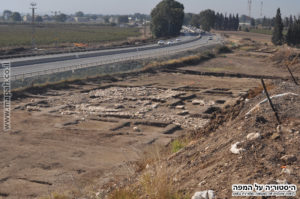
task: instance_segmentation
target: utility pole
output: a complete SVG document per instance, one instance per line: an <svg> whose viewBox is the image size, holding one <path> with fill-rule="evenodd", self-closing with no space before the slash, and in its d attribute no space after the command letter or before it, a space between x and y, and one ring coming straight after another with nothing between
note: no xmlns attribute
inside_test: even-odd
<svg viewBox="0 0 300 199"><path fill-rule="evenodd" d="M252 3L252 0L248 0L248 4L249 18L251 19Z"/></svg>
<svg viewBox="0 0 300 199"><path fill-rule="evenodd" d="M31 6L30 10L31 8L32 10L32 45L33 49L36 49L35 34L35 10L37 9L36 6L37 4L33 2L33 3L30 4Z"/></svg>
<svg viewBox="0 0 300 199"><path fill-rule="evenodd" d="M261 7L260 14L262 18L263 15L263 1L261 1Z"/></svg>

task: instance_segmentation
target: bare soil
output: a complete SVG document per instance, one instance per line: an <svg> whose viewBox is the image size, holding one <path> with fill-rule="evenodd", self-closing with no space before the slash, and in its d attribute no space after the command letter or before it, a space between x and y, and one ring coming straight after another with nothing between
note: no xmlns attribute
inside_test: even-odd
<svg viewBox="0 0 300 199"><path fill-rule="evenodd" d="M71 85L67 88L46 90L42 92L23 93L24 96L12 101L12 131L0 133L0 198L37 198L54 192L63 193L69 190L74 197L95 193L108 184L115 186L114 182L125 180L136 174L133 166L134 162L139 161L147 147L156 144L166 146L173 139L191 132L200 132L215 117L215 113L229 107L238 101L243 113L261 99L263 95L245 105L240 102L249 90L259 86L260 80L254 77L242 78L238 75L234 77L226 74L270 75L289 80L288 73L282 68L273 66L265 52L253 52L255 56L248 57L244 50L237 50L233 53L221 56L196 66L192 66L170 70L160 70L149 73L137 73L115 76ZM173 177L177 176L174 182L182 189L197 191L199 182L205 181L201 189L215 189L219 198L229 198L229 184L233 182L245 182L262 179L266 174L279 180L280 166L279 158L285 154L299 155L299 150L295 146L299 146L299 135L294 132L290 134L280 134L279 140L274 141L270 138L276 132L276 125L268 106L264 105L260 113L269 122L265 125L256 122L252 117L246 120L242 114L237 119L231 121L214 132L202 132L197 140L168 160L169 167ZM230 154L228 148L233 142L242 140L251 132L261 132L262 138L258 143L247 142L242 146L248 150L239 156ZM299 184L299 168L295 162L291 166L293 175L287 181ZM212 71L216 74L205 75L198 74L199 71ZM298 106L299 99L293 97L293 105ZM281 89L285 83L276 83ZM290 128L294 129L299 127L296 123ZM267 151L252 157L266 148ZM295 113L295 122L300 117ZM276 158L274 163L267 161ZM283 140L286 145L280 145ZM191 73L184 73L188 69ZM2 105L0 109L2 115Z"/></svg>
<svg viewBox="0 0 300 199"><path fill-rule="evenodd" d="M296 84L278 81L273 82L275 88L270 92L271 96L288 92L294 93L298 95L289 95L279 98L273 100L282 123L279 125L269 104L265 103L261 105L250 114L246 114L262 100L266 98L265 94L261 94L253 99L241 100L233 108L223 111L223 114L219 114L210 124L200 131L196 132L194 136L196 137L189 145L180 151L166 158L165 163L168 170L169 177L179 190L184 190L190 193L207 190L214 190L217 199L233 198L231 187L234 184L252 184L256 183L263 184L295 184L299 191L300 178L299 155L300 137L299 133L300 125L299 115L300 97L300 91ZM234 154L230 151L232 146L238 142L238 148L242 150L239 154ZM260 136L252 140L248 136L252 133L256 133ZM296 197L287 197L290 198L299 198L300 194L298 190Z"/></svg>

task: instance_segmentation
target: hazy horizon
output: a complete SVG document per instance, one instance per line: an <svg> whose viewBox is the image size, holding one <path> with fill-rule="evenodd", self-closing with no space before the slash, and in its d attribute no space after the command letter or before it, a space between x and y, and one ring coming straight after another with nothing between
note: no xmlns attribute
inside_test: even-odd
<svg viewBox="0 0 300 199"><path fill-rule="evenodd" d="M121 3L125 0L85 0L83 3L82 0L66 0L62 3L58 0L34 0L37 4L37 14L50 14L55 11L59 11L63 13L70 14L74 13L78 11L82 11L86 14L101 14L105 15L110 14L132 14L137 13L150 14L151 10L162 0L147 0L141 3L141 0L126 0L126 3ZM228 13L248 14L247 0L177 0L185 5L185 12L198 13L202 10L209 8L217 12ZM300 0L263 0L264 4L263 9L263 16L271 17L275 16L277 8L280 6L283 16L296 15L300 14ZM0 11L6 10L6 9L23 13L30 13L30 4L33 0L15 0L10 0L2 3ZM260 15L261 0L253 0L252 16L256 18L262 17Z"/></svg>

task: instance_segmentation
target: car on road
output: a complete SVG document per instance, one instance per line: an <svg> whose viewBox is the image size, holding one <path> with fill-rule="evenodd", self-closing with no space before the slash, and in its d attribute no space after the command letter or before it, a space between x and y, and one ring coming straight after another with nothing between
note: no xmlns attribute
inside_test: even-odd
<svg viewBox="0 0 300 199"><path fill-rule="evenodd" d="M169 41L168 40L167 45L173 45L174 43L174 41Z"/></svg>
<svg viewBox="0 0 300 199"><path fill-rule="evenodd" d="M160 46L166 45L164 44L166 43L162 40L160 40L160 42L159 40L157 44Z"/></svg>
<svg viewBox="0 0 300 199"><path fill-rule="evenodd" d="M209 40L213 40L213 37L211 36L210 35Z"/></svg>
<svg viewBox="0 0 300 199"><path fill-rule="evenodd" d="M180 42L182 40L180 39L176 39L176 42Z"/></svg>

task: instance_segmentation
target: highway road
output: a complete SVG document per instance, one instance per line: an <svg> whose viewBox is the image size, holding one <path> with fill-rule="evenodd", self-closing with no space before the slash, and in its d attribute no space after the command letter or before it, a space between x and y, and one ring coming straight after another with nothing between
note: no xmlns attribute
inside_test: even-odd
<svg viewBox="0 0 300 199"><path fill-rule="evenodd" d="M219 37L215 36L210 40L211 35L205 35L200 38L196 36L182 36L178 38L181 41L176 42L172 45L159 46L155 44L148 45L136 47L125 48L87 52L70 53L55 55L50 55L33 57L17 58L9 60L4 60L1 62L7 61L11 61L11 76L21 76L24 74L31 74L31 76L38 75L38 72L49 71L64 68L64 71L68 70L72 70L72 66L80 65L83 66L87 65L91 66L103 63L113 63L118 62L124 60L134 60L138 59L162 56L191 49L200 48L206 46L214 45L221 42ZM3 81L3 69L0 69L0 81Z"/></svg>

